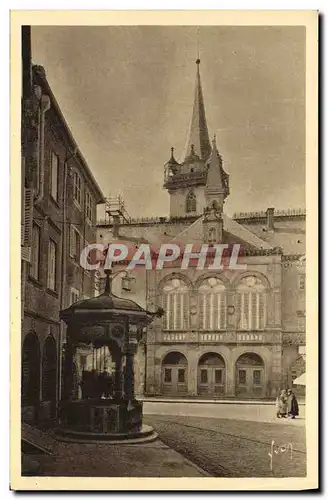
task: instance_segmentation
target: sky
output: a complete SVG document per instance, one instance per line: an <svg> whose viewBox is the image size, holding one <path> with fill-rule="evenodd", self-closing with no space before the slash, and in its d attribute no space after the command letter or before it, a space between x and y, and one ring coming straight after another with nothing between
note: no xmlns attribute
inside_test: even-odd
<svg viewBox="0 0 328 500"><path fill-rule="evenodd" d="M225 172L230 173L230 196L226 199L225 209L227 213L263 210L269 207L280 209L305 207L305 29L300 26L287 27L217 26L188 27L182 26L34 26L32 30L32 63L44 66L49 83L80 149L85 157L105 196L113 196L122 193L129 216L140 217L162 216L169 214L169 195L163 188L164 165L170 156L170 147L174 147L177 160L182 160L191 118L196 74L197 47L199 47L201 77L210 139L216 134L217 146L223 158ZM102 207L98 216L104 215Z"/></svg>

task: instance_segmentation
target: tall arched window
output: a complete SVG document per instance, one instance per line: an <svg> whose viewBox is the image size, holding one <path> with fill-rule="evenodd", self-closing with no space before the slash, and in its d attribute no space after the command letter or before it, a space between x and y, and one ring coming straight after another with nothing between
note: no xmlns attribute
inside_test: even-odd
<svg viewBox="0 0 328 500"><path fill-rule="evenodd" d="M218 278L210 277L202 282L198 289L199 297L198 303L199 305L199 328L205 330L218 330L226 328L226 289L223 283Z"/></svg>
<svg viewBox="0 0 328 500"><path fill-rule="evenodd" d="M258 277L254 276L248 276L243 278L242 278L237 287L237 328L240 330L260 330L265 328L266 324L266 307L267 309L266 297L267 291L266 287Z"/></svg>
<svg viewBox="0 0 328 500"><path fill-rule="evenodd" d="M196 212L196 197L195 193L192 190L188 193L186 201L186 212L188 213L192 212Z"/></svg>
<svg viewBox="0 0 328 500"><path fill-rule="evenodd" d="M163 307L165 311L164 318L164 329L171 330L184 330L188 329L189 319L189 293L188 287L185 282L179 279L173 279L167 282L163 288Z"/></svg>
<svg viewBox="0 0 328 500"><path fill-rule="evenodd" d="M208 242L211 243L215 243L217 240L216 228L212 227L209 230Z"/></svg>

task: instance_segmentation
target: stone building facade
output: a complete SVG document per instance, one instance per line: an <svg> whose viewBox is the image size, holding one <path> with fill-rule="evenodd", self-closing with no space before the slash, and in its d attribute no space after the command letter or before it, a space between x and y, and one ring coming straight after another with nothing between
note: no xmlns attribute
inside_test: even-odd
<svg viewBox="0 0 328 500"><path fill-rule="evenodd" d="M103 196L70 131L46 78L45 70L39 66L31 66L30 32L28 27L23 27L22 38L23 81L22 94L22 239L21 244L22 272L21 288L22 308L22 419L33 422L55 418L62 389L61 372L62 351L65 340L65 328L59 317L59 312L80 298L94 296L94 276L81 268L79 263L80 251L87 242L94 242L96 238L96 204L103 202Z"/></svg>
<svg viewBox="0 0 328 500"><path fill-rule="evenodd" d="M214 138L211 146L207 128L204 102L200 78L200 61L197 60L196 88L186 157L181 164L176 161L172 147L170 160L164 165L164 186L170 197L170 216L148 219L132 219L108 202L105 219L98 222L97 241L106 244L121 240L137 246L146 241L155 248L161 243L194 244L196 249L201 243L214 244L240 245L245 270L198 270L194 265L182 270L179 264L162 269L147 270L139 268L133 271L136 281L130 293L121 289L120 279L115 281L115 294L128 296L150 310L163 307L165 314L146 329L144 346L140 350L135 368L137 393L148 395L255 398L274 398L282 387L291 386L294 379L305 371L305 211L301 209L282 211L270 207L265 212L235 214L232 218L225 213L224 202L230 191L229 180ZM293 387L300 394L304 393L303 387Z"/></svg>

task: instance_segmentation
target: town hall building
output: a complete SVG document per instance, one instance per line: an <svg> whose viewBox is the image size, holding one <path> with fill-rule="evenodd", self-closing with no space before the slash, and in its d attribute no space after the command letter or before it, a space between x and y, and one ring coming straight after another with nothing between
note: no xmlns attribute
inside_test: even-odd
<svg viewBox="0 0 328 500"><path fill-rule="evenodd" d="M197 269L194 265L181 270L181 262L162 269L139 269L131 273L135 278L131 291L123 290L120 278L113 281L113 293L130 298L149 310L164 309L164 315L148 326L135 363L136 393L154 396L220 398L274 398L281 388L292 387L293 380L305 371L305 209L285 210L270 207L264 212L234 214L231 218L225 212L225 201L230 194L230 185L233 181L226 171L215 137L211 140L208 132L200 74L200 59L196 63L196 87L186 156L181 163L176 160L173 147L169 159L164 166L164 186L170 198L170 216L134 220L128 216L122 199L107 199L104 220L97 222L97 241L104 244L125 240L136 246L145 242L156 247L162 243L195 244L195 248L201 244L241 245L243 269ZM295 386L295 390L300 394L305 389Z"/></svg>

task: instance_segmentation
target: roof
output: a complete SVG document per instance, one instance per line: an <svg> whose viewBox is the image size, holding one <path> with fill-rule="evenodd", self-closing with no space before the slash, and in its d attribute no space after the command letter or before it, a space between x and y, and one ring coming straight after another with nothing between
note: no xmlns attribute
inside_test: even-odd
<svg viewBox="0 0 328 500"><path fill-rule="evenodd" d="M199 69L200 61L198 58L196 62L197 66L197 69L195 91L194 99L193 110L189 132L188 144L186 152L186 160L188 157L193 147L195 153L203 160L207 160L211 152L211 147L209 139L208 131L205 113L205 109L202 89Z"/></svg>
<svg viewBox="0 0 328 500"><path fill-rule="evenodd" d="M239 240L243 241L247 245L260 250L273 250L272 246L241 225L225 214L222 214L223 220L223 228L225 232L230 234ZM190 243L194 241L203 241L203 227L202 227L204 216L200 216L199 219L186 228L171 240L171 242Z"/></svg>
<svg viewBox="0 0 328 500"><path fill-rule="evenodd" d="M140 305L133 301L129 299L118 297L111 293L109 294L105 292L99 296L77 302L73 304L67 309L63 311L64 315L74 314L80 311L96 311L103 310L138 311L144 311Z"/></svg>
<svg viewBox="0 0 328 500"><path fill-rule="evenodd" d="M260 249L274 249L271 245L260 238L240 224L228 216L223 212L223 226L224 230L249 244L254 247Z"/></svg>
<svg viewBox="0 0 328 500"><path fill-rule="evenodd" d="M33 77L44 89L49 97L51 101L52 107L55 111L63 125L66 133L71 144L73 149L76 150L76 155L80 161L86 176L92 185L94 192L96 195L96 200L95 200L97 204L105 203L105 197L94 176L86 161L75 140L63 114L57 101L52 91L48 81L46 77L46 73L44 67L37 65L33 65Z"/></svg>

